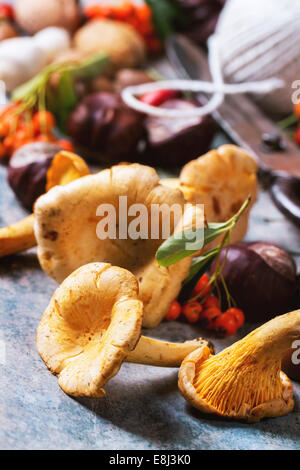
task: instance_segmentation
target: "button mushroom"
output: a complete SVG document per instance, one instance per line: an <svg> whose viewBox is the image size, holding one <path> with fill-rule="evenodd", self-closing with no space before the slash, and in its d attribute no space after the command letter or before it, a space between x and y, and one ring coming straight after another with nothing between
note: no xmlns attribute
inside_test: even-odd
<svg viewBox="0 0 300 470"><path fill-rule="evenodd" d="M161 214L157 219L157 237L152 237L150 230L152 205L164 206L168 208L175 204L183 211L185 202L182 194L178 189L173 190L161 185L157 173L153 168L137 164L127 165L123 164L80 179L64 187L58 186L39 198L35 205L35 233L38 245L38 256L42 269L59 283L77 268L87 263L99 261L126 268L136 275L140 288L140 297L144 304L144 326L154 327L162 320L170 304L178 295L183 281L188 275L192 258L185 258L169 268L159 266L155 258L156 253L163 240L162 234L163 218ZM142 205L145 210L148 223L147 233L136 239L129 236L128 231L122 233L122 213L127 217L128 210L135 204ZM170 216L170 233L174 233L175 228L179 231L194 227L197 220L196 216L199 210L195 205L184 210L183 217L175 227L174 219ZM107 203L115 209L115 217L112 223L113 234L106 237L97 236L98 227L104 215L98 212L98 208L105 210ZM120 196L126 199L126 207L121 208ZM128 225L135 218L128 214Z"/></svg>
<svg viewBox="0 0 300 470"><path fill-rule="evenodd" d="M82 176L89 174L89 170L83 159L77 155L66 151L60 151L54 157L51 163L47 160L51 158L44 158L44 154L40 156L43 158L42 165L46 165L42 172L46 174L46 191L57 185L64 185ZM20 252L33 247L36 245L36 240L33 227L34 223L34 214L31 215L12 225L0 229L0 257ZM22 184L28 183L29 178L36 183L37 177L37 171L40 178L41 166L39 160L39 156L36 156L36 163L27 162L27 169L24 167L22 175L16 174L19 184L21 179ZM38 147L37 151L40 153L42 149ZM24 182L24 173L27 180Z"/></svg>
<svg viewBox="0 0 300 470"><path fill-rule="evenodd" d="M179 387L186 400L193 406L205 413L215 414L224 417L252 422L256 422L265 417L275 417L288 414L294 408L293 388L289 379L281 370L281 361L295 339L300 338L300 309L275 318L254 331L244 338L213 357L207 347L200 348L186 357L181 366L179 374Z"/></svg>
<svg viewBox="0 0 300 470"><path fill-rule="evenodd" d="M77 396L102 397L106 394L103 387L119 370L124 360L146 364L165 366L178 366L186 355L200 346L208 348L209 343L200 339L180 344L170 343L141 336L143 304L138 298L138 283L133 274L126 270L106 263L91 263L80 268L71 274L56 290L38 326L36 340L39 353L52 373L58 375L58 383L66 393Z"/></svg>
<svg viewBox="0 0 300 470"><path fill-rule="evenodd" d="M208 222L224 222L234 215L247 197L251 195L251 204L234 229L231 238L231 242L234 243L242 240L247 232L249 213L251 207L256 200L257 188L257 180L256 176L257 166L252 157L247 154L243 149L233 145L223 145L216 150L212 150L203 156L186 164L181 171L179 179L170 179L162 180L162 183L174 188L179 187L183 193L186 200L191 203L196 204L204 204L205 210L205 215Z"/></svg>

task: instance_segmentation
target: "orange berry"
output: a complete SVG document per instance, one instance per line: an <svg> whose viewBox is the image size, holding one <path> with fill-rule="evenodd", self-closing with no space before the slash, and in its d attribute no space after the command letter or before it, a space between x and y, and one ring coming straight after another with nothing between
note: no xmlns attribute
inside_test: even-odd
<svg viewBox="0 0 300 470"><path fill-rule="evenodd" d="M150 7L146 4L142 4L142 5L136 7L136 14L138 18L142 21L150 23L152 22L152 11Z"/></svg>
<svg viewBox="0 0 300 470"><path fill-rule="evenodd" d="M216 307L211 307L204 310L203 311L200 317L201 321L208 330L210 330L214 329L214 323L215 321L222 313L220 309Z"/></svg>
<svg viewBox="0 0 300 470"><path fill-rule="evenodd" d="M210 279L208 275L206 273L202 275L198 281L194 289L195 296L201 294L203 297L209 293L211 289L211 285L209 283Z"/></svg>
<svg viewBox="0 0 300 470"><path fill-rule="evenodd" d="M179 302L177 301L173 301L170 306L166 315L165 314L165 319L168 321L172 321L177 319L180 315L181 311L181 306Z"/></svg>
<svg viewBox="0 0 300 470"><path fill-rule="evenodd" d="M103 5L99 8L101 8L101 14L103 18L113 18L114 16L114 7L109 5Z"/></svg>
<svg viewBox="0 0 300 470"><path fill-rule="evenodd" d="M100 5L90 5L92 6L88 6L84 9L84 13L87 18L98 18L102 16L102 10Z"/></svg>
<svg viewBox="0 0 300 470"><path fill-rule="evenodd" d="M15 139L13 151L14 151L22 147L30 142L30 140L26 138L22 138L24 139Z"/></svg>
<svg viewBox="0 0 300 470"><path fill-rule="evenodd" d="M140 22L137 18L137 23L136 27L138 31L142 36L146 36L151 34L153 31L153 27L151 23L144 22Z"/></svg>
<svg viewBox="0 0 300 470"><path fill-rule="evenodd" d="M300 145L300 127L298 127L294 134L294 139L297 144Z"/></svg>
<svg viewBox="0 0 300 470"><path fill-rule="evenodd" d="M132 27L138 31L140 26L139 20L135 16L131 16L127 18L126 23L127 23L132 26Z"/></svg>
<svg viewBox="0 0 300 470"><path fill-rule="evenodd" d="M203 308L206 309L210 308L211 307L215 307L220 308L220 302L218 298L216 296L212 295L210 296L208 296L203 303Z"/></svg>
<svg viewBox="0 0 300 470"><path fill-rule="evenodd" d="M5 121L1 121L0 124L0 137L3 137L7 135L9 131L9 129L6 122Z"/></svg>
<svg viewBox="0 0 300 470"><path fill-rule="evenodd" d="M7 152L5 146L1 141L0 144L0 160L6 156L7 154Z"/></svg>
<svg viewBox="0 0 300 470"><path fill-rule="evenodd" d="M9 135L4 139L3 143L5 147L8 151L10 151L12 150L14 146L15 140L14 136L10 135Z"/></svg>
<svg viewBox="0 0 300 470"><path fill-rule="evenodd" d="M202 306L196 301L192 301L194 302L189 302L183 305L182 312L190 323L195 323L199 321L200 315L202 311Z"/></svg>
<svg viewBox="0 0 300 470"><path fill-rule="evenodd" d="M14 17L14 10L12 6L6 3L1 3L0 6L0 19L12 20Z"/></svg>
<svg viewBox="0 0 300 470"><path fill-rule="evenodd" d="M226 312L221 315L215 320L214 325L216 331L219 335L223 337L230 336L236 333L237 329L238 329L237 324L235 317L231 313L227 312Z"/></svg>
<svg viewBox="0 0 300 470"><path fill-rule="evenodd" d="M56 143L58 145L64 150L72 152L74 151L74 148L73 143L66 139L59 139L61 140L57 140Z"/></svg>
<svg viewBox="0 0 300 470"><path fill-rule="evenodd" d="M56 138L51 134L41 134L36 137L35 138L34 140L38 142L55 142L56 140Z"/></svg>
<svg viewBox="0 0 300 470"><path fill-rule="evenodd" d="M56 124L55 119L52 113L48 111L40 111L36 113L33 116L32 120L34 129L36 133L41 133L45 134L51 132L51 131L55 125Z"/></svg>
<svg viewBox="0 0 300 470"><path fill-rule="evenodd" d="M15 135L15 139L18 140L24 140L28 139L33 136L32 135L30 131L31 130L24 126L23 126L16 131Z"/></svg>
<svg viewBox="0 0 300 470"><path fill-rule="evenodd" d="M294 114L298 117L300 118L300 99L298 103L294 105Z"/></svg>
<svg viewBox="0 0 300 470"><path fill-rule="evenodd" d="M11 132L16 132L14 131L18 128L21 119L19 115L10 115L9 113L4 116L3 121L7 129L7 134Z"/></svg>
<svg viewBox="0 0 300 470"><path fill-rule="evenodd" d="M241 328L245 321L245 317L244 313L241 309L235 308L230 308L224 313L229 313L233 315L237 323L237 328Z"/></svg>
<svg viewBox="0 0 300 470"><path fill-rule="evenodd" d="M125 16L123 17L128 17L134 14L135 12L135 8L131 1L125 0L123 0L117 7L118 12L123 14Z"/></svg>

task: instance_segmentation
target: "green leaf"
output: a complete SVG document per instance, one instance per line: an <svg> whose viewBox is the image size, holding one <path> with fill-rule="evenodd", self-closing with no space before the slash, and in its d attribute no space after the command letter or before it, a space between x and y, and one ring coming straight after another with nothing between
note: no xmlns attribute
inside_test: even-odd
<svg viewBox="0 0 300 470"><path fill-rule="evenodd" d="M196 274L204 274L207 270L209 266L218 253L220 249L216 248L212 250L211 250L203 255L195 258L192 261L192 262L189 275L185 282L186 283L193 279Z"/></svg>
<svg viewBox="0 0 300 470"><path fill-rule="evenodd" d="M224 223L207 223L208 227L204 228L204 246L212 242L213 241L225 232L228 231L233 224L231 220Z"/></svg>
<svg viewBox="0 0 300 470"><path fill-rule="evenodd" d="M226 223L210 224L206 228L197 230L188 230L184 232L182 237L178 238L178 235L174 235L167 239L159 248L156 255L156 258L159 264L163 266L169 266L174 264L182 259L195 253L200 250L206 245L210 243L230 228L232 222L227 221ZM193 250L187 250L186 247L187 243L192 244L196 239L197 234L198 234L200 242ZM204 238L201 237L202 230L204 234Z"/></svg>
<svg viewBox="0 0 300 470"><path fill-rule="evenodd" d="M157 252L156 257L159 264L166 267L174 264L184 258L191 255L195 252L201 249L203 245L203 237L200 238L201 242L198 248L193 250L186 250L186 245L192 243L196 238L197 233L201 230L202 233L203 229L198 230L188 230L179 234L174 235L168 238L160 247ZM194 238L191 237L194 236Z"/></svg>
<svg viewBox="0 0 300 470"><path fill-rule="evenodd" d="M103 53L98 53L89 57L76 65L67 63L57 64L52 64L46 67L38 74L15 90L12 95L13 101L21 101L27 107L32 108L38 104L40 95L46 91L49 102L49 109L53 111L58 116L61 123L65 123L67 114L73 109L77 102L77 99L74 87L74 79L81 79L88 80L101 74L105 69L109 62L108 55ZM53 72L57 72L61 76L57 90L51 90L48 86L50 76Z"/></svg>
<svg viewBox="0 0 300 470"><path fill-rule="evenodd" d="M229 220L223 223L207 223L208 226L204 228L204 239L202 244L197 246L192 250L186 250L186 243L192 244L193 240L192 235L194 235L194 240L198 239L198 240L202 241L201 235L203 228L195 230L191 229L184 232L180 236L174 235L167 239L159 248L156 254L156 258L159 264L166 267L174 264L186 257L190 256L198 251L224 233L227 232L233 228L250 203L250 197L243 204L237 213Z"/></svg>
<svg viewBox="0 0 300 470"><path fill-rule="evenodd" d="M19 101L23 100L25 96L29 95L33 95L38 92L37 91L41 84L41 77L42 76L38 75L34 77L34 78L20 86L16 88L12 94L12 100L15 101Z"/></svg>
<svg viewBox="0 0 300 470"><path fill-rule="evenodd" d="M52 72L59 69L62 65L51 65L43 69L40 73L39 73L31 79L20 86L16 88L12 94L12 101L23 101L30 97L38 94L41 87L45 86ZM36 100L37 102L37 95Z"/></svg>
<svg viewBox="0 0 300 470"><path fill-rule="evenodd" d="M152 11L154 25L157 33L162 40L165 40L168 35L174 32L178 24L182 24L185 20L185 15L182 9L179 4L176 0L146 0L147 5L148 4Z"/></svg>
<svg viewBox="0 0 300 470"><path fill-rule="evenodd" d="M64 71L66 72L61 73L59 82L55 94L51 97L55 99L52 104L56 110L55 114L58 121L58 125L62 131L65 131L66 123L68 117L70 113L75 107L77 103L77 96L74 85L74 81L68 71Z"/></svg>
<svg viewBox="0 0 300 470"><path fill-rule="evenodd" d="M89 57L82 62L77 66L72 65L68 70L71 76L77 79L89 80L95 77L100 75L107 67L109 63L109 58L107 54L103 53L98 53Z"/></svg>

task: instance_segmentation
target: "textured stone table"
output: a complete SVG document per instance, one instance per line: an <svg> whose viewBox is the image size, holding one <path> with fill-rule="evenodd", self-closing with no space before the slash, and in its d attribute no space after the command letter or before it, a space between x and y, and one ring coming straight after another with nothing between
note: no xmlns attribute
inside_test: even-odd
<svg viewBox="0 0 300 470"><path fill-rule="evenodd" d="M187 405L177 389L177 370L147 367L140 365L124 364L119 374L106 386L107 396L102 400L75 399L65 395L57 385L57 379L48 372L35 347L35 331L41 316L56 286L40 269L34 249L25 254L0 259L0 449L226 449L300 449L300 385L295 386L296 404L295 411L288 416L251 425L221 421L217 419L205 417ZM300 232L286 222L270 201L267 194L261 192L259 200L252 213L248 239L262 239L276 242L292 251L299 251ZM15 200L5 181L5 169L0 166L0 227L20 219L24 213ZM172 340L185 340L202 334L198 328L174 322L170 324L164 323L151 331L151 335ZM217 342L218 351L236 340L238 336ZM247 333L252 326L248 325L240 332L241 336Z"/></svg>

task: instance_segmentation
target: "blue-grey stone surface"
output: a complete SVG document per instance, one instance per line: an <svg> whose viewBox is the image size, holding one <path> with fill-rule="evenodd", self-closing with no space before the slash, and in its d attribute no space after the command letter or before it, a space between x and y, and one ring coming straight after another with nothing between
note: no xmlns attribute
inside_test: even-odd
<svg viewBox="0 0 300 470"><path fill-rule="evenodd" d="M177 369L164 369L124 363L119 373L106 387L107 395L104 399L75 399L64 394L57 384L57 379L47 371L35 348L35 331L41 316L56 286L55 282L48 278L40 268L33 249L19 256L13 256L0 260L0 449L208 449L300 449L300 384L295 384L296 405L294 412L287 416L251 425L223 421L202 415L187 405L177 388ZM261 192L258 202L252 212L248 240L261 239L277 242L291 251L299 251L300 232L285 221L282 215L275 209L266 193ZM5 169L0 166L0 227L14 222L25 215L5 182ZM201 331L196 327L174 322L170 324L163 323L157 328L151 331L151 335L172 340L185 340L200 335ZM216 342L218 351L239 338L237 336ZM244 336L253 326L247 324L238 335Z"/></svg>

